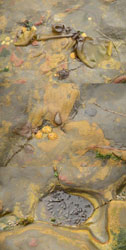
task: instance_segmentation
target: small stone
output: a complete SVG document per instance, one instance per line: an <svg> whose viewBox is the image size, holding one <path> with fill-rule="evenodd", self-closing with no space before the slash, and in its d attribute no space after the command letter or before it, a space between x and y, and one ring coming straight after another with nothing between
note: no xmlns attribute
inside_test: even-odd
<svg viewBox="0 0 126 250"><path fill-rule="evenodd" d="M59 136L55 133L53 132L48 134L48 139L53 140L57 139L58 137Z"/></svg>
<svg viewBox="0 0 126 250"><path fill-rule="evenodd" d="M52 132L52 128L49 126L45 126L42 128L42 132L46 134L48 134Z"/></svg>
<svg viewBox="0 0 126 250"><path fill-rule="evenodd" d="M57 125L61 125L62 124L62 120L59 112L57 112L55 116L54 121Z"/></svg>
<svg viewBox="0 0 126 250"><path fill-rule="evenodd" d="M93 117L94 116L97 114L97 110L93 108L87 108L86 110L85 108L85 113L89 116Z"/></svg>
<svg viewBox="0 0 126 250"><path fill-rule="evenodd" d="M35 137L38 139L41 139L43 136L41 131L38 131L36 135L35 133Z"/></svg>
<svg viewBox="0 0 126 250"><path fill-rule="evenodd" d="M70 55L71 58L74 59L76 58L76 56L74 52L73 51Z"/></svg>
<svg viewBox="0 0 126 250"><path fill-rule="evenodd" d="M58 78L59 80L66 79L69 75L69 70L63 69L57 72Z"/></svg>
<svg viewBox="0 0 126 250"><path fill-rule="evenodd" d="M86 37L87 37L86 33L82 33L81 36L85 38Z"/></svg>
<svg viewBox="0 0 126 250"><path fill-rule="evenodd" d="M34 46L38 46L39 45L38 40L37 42L36 40L32 42L33 47Z"/></svg>
<svg viewBox="0 0 126 250"><path fill-rule="evenodd" d="M5 40L6 41L10 41L10 37L6 37Z"/></svg>
<svg viewBox="0 0 126 250"><path fill-rule="evenodd" d="M4 45L5 43L5 41L1 41L3 42L0 44Z"/></svg>

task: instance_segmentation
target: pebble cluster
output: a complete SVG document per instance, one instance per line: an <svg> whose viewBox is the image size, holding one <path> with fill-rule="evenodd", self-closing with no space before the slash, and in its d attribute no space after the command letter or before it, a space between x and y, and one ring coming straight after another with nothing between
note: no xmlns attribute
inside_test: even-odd
<svg viewBox="0 0 126 250"><path fill-rule="evenodd" d="M13 43L13 41L9 36L5 38L6 39L2 41L1 44L2 45L8 45L9 47L10 43Z"/></svg>
<svg viewBox="0 0 126 250"><path fill-rule="evenodd" d="M37 132L34 136L36 139L40 139L43 138L43 134L47 135L48 139L50 140L54 140L58 138L58 135L54 132L53 131L52 127L48 126L44 126L42 129Z"/></svg>

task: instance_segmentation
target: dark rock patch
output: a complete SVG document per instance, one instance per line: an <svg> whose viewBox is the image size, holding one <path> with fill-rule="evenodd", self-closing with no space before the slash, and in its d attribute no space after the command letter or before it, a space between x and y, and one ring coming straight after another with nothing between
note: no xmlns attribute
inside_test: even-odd
<svg viewBox="0 0 126 250"><path fill-rule="evenodd" d="M59 223L63 225L75 225L80 224L87 220L91 215L93 212L93 207L91 203L86 199L79 196L73 195L66 193L63 191L56 191L45 197L44 196L43 201L47 210L49 215L50 221L55 223Z"/></svg>

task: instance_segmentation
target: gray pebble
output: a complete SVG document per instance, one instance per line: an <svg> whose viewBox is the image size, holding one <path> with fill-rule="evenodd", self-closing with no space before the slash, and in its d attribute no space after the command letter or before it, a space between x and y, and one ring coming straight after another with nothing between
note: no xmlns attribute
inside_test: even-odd
<svg viewBox="0 0 126 250"><path fill-rule="evenodd" d="M62 124L62 120L59 112L57 112L55 116L54 121L57 125L61 125Z"/></svg>
<svg viewBox="0 0 126 250"><path fill-rule="evenodd" d="M94 116L97 114L97 110L94 108L89 108L91 107L85 109L85 113L89 116L93 117Z"/></svg>

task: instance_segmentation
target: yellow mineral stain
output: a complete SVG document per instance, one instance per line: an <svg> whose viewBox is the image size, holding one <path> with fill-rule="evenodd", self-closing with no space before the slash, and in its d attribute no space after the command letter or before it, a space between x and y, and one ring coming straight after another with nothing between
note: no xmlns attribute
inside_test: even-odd
<svg viewBox="0 0 126 250"><path fill-rule="evenodd" d="M103 142L108 145L109 143L104 137L103 131L99 128L97 124L93 123L91 126L89 122L85 120L85 121L70 122L65 125L65 130L68 131L77 129L76 130L78 131L79 135L83 137L89 141L89 142L93 142L94 140L94 143L92 144L98 143L98 145L101 141L103 144Z"/></svg>
<svg viewBox="0 0 126 250"><path fill-rule="evenodd" d="M107 60L102 61L98 66L99 68L108 69L114 69L119 70L121 66L121 63L120 62L115 60L111 57L112 58L110 58Z"/></svg>
<svg viewBox="0 0 126 250"><path fill-rule="evenodd" d="M50 140L46 141L44 141L37 144L40 149L45 152L50 152L51 154L51 151L55 149L59 142L57 141L59 140L54 140L52 144L52 141Z"/></svg>
<svg viewBox="0 0 126 250"><path fill-rule="evenodd" d="M2 30L4 30L7 24L7 20L5 16L0 16L0 26Z"/></svg>
<svg viewBox="0 0 126 250"><path fill-rule="evenodd" d="M38 106L34 107L32 111L30 112L29 117L29 122L33 123L32 124L32 127L34 127L38 126L42 124L42 119L45 112L42 106L36 105Z"/></svg>
<svg viewBox="0 0 126 250"><path fill-rule="evenodd" d="M62 39L55 39L51 45L51 49L55 51L55 52L58 51L56 52L61 52L69 43L70 38L69 40L69 38L64 38Z"/></svg>
<svg viewBox="0 0 126 250"><path fill-rule="evenodd" d="M123 209L123 214L125 214L126 212L126 202L124 201L118 200L120 201L112 201L109 206L108 215L109 232L109 233L111 236L111 240L113 240L114 235L111 235L111 230L116 233L118 234L120 230L120 228L126 228L126 222L125 217L123 221L122 215L122 211ZM124 220L124 225L123 223ZM120 219L121 217L121 221Z"/></svg>
<svg viewBox="0 0 126 250"><path fill-rule="evenodd" d="M47 212L45 208L46 207L42 207L41 212L41 218L44 220L48 219L47 218L47 213L45 212Z"/></svg>
<svg viewBox="0 0 126 250"><path fill-rule="evenodd" d="M112 55L112 51L113 45L112 41L109 41L108 43L107 52L108 56L111 56Z"/></svg>
<svg viewBox="0 0 126 250"><path fill-rule="evenodd" d="M97 175L96 175L91 178L91 182L96 182L94 181L99 180L99 182L103 181L106 177L107 178L108 175L109 177L110 169L108 166L104 166L104 168L103 168L99 166L99 171L98 169ZM97 167L97 165L93 163L94 168L96 165ZM99 162L101 165L100 161Z"/></svg>
<svg viewBox="0 0 126 250"><path fill-rule="evenodd" d="M52 121L53 123L54 119L54 115L58 112L61 114L62 118L62 122L64 122L68 117L77 97L79 97L79 89L78 91L76 84L64 83L63 84L58 86L57 88L53 87L53 85L48 85L45 92L44 99L44 105L46 109L48 112L48 119Z"/></svg>
<svg viewBox="0 0 126 250"><path fill-rule="evenodd" d="M61 53L59 54L49 54L49 52L45 59L45 61L42 65L41 63L40 69L40 72L44 73L48 73L49 72L53 69L57 67L59 63L64 61L65 59L65 55Z"/></svg>
<svg viewBox="0 0 126 250"><path fill-rule="evenodd" d="M0 135L3 135L8 133L9 131L10 126L11 128L12 123L5 120L3 120L2 123L2 125L0 129Z"/></svg>
<svg viewBox="0 0 126 250"><path fill-rule="evenodd" d="M34 214L35 205L37 204L38 200L38 193L40 189L39 185L37 185L32 183L29 185L28 192L28 198L27 202L28 206L28 212L31 213L29 214L33 216Z"/></svg>
<svg viewBox="0 0 126 250"><path fill-rule="evenodd" d="M23 218L23 213L22 213L20 205L22 205L18 202L17 201L13 211L13 214L20 218Z"/></svg>
<svg viewBox="0 0 126 250"><path fill-rule="evenodd" d="M53 229L52 225L50 226L45 222L41 223L39 223L32 225L32 224L25 227L20 228L14 231L9 232L5 232L1 233L0 242L4 241L8 236L19 236L23 233L27 232L29 230L36 230L40 233L48 236L57 241L58 240L62 245L67 244L68 246L72 246L77 249L80 250L89 250L90 243L92 247L92 245L89 241L89 240L85 242L85 241L81 239L85 236L87 238L85 239L90 238L90 234L88 231L88 230L83 229L83 231L78 229L73 231L73 229L62 228L62 232L61 230L58 231ZM81 238L80 236L81 234ZM73 239L74 237L74 241ZM79 249L78 247L79 245ZM94 243L95 245L95 242Z"/></svg>

